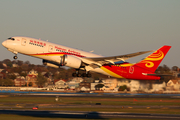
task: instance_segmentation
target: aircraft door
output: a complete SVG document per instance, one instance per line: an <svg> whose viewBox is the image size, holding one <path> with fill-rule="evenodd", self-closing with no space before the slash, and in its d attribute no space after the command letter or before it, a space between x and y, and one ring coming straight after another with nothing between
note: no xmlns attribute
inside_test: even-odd
<svg viewBox="0 0 180 120"><path fill-rule="evenodd" d="M129 71L130 74L133 74L134 72L134 67L132 66L130 66Z"/></svg>
<svg viewBox="0 0 180 120"><path fill-rule="evenodd" d="M27 41L26 39L22 38L21 44L24 46L26 45Z"/></svg>
<svg viewBox="0 0 180 120"><path fill-rule="evenodd" d="M48 51L51 52L53 52L53 46L51 45L49 45Z"/></svg>

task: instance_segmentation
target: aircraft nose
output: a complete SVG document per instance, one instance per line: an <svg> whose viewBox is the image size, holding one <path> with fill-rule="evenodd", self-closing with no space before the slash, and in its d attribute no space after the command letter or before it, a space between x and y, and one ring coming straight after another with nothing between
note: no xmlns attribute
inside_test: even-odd
<svg viewBox="0 0 180 120"><path fill-rule="evenodd" d="M3 44L2 45L5 47L6 47L7 43L7 41L5 41L1 43Z"/></svg>

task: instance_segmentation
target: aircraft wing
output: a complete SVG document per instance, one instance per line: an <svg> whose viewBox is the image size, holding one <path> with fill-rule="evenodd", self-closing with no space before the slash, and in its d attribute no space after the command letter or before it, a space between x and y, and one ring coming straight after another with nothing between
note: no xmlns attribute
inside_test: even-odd
<svg viewBox="0 0 180 120"><path fill-rule="evenodd" d="M106 57L91 58L82 58L85 59L92 62L93 63L88 64L94 68L95 66L98 67L96 66L101 66L105 64L111 64L109 63L114 64L114 62L120 61L124 61L130 58L140 55L148 53L154 51L153 50L149 51L145 51L139 52L128 54L116 56Z"/></svg>

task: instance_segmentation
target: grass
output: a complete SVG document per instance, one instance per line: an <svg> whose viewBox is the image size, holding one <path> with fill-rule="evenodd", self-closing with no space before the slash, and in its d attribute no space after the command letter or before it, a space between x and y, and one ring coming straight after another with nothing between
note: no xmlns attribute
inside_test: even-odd
<svg viewBox="0 0 180 120"><path fill-rule="evenodd" d="M106 98L92 97L94 98L88 97L65 97L59 98L59 100L60 101L56 102L54 97L30 97L12 96L9 96L0 98L0 103L7 103L11 104L16 103L22 104L26 103L31 104L66 104L83 105L87 105L96 103L100 103L103 105L115 105L113 106L122 105L132 105L130 106L137 105L152 105L157 106L161 105L168 106L170 105L175 106L180 106L180 104L179 99L155 98L119 98Z"/></svg>
<svg viewBox="0 0 180 120"><path fill-rule="evenodd" d="M57 102L55 101L55 97L45 97L37 96L39 97L29 96L20 96L8 95L4 97L0 97L0 108L6 109L6 107L10 107L13 109L30 109L34 106L39 106L40 111L41 110L62 110L83 111L99 111L123 112L144 113L154 113L175 114L180 114L180 109L171 109L168 107L175 106L179 106L180 108L180 99L176 98L112 98L88 97L59 97L59 101ZM70 105L80 105L75 108L68 105ZM97 103L101 103L101 105L100 106L94 105ZM70 107L62 107L62 105L68 106ZM156 108L151 107L156 105Z"/></svg>
<svg viewBox="0 0 180 120"><path fill-rule="evenodd" d="M102 97L104 98L98 97L59 97L59 101L57 102L55 101L55 97L48 97L36 96L38 97L30 96L6 95L7 96L0 96L0 109L10 109L14 110L21 109L31 110L33 106L39 106L39 110L48 110L69 111L86 111L90 112L94 111L99 112L121 112L140 113L144 113L175 114L180 114L180 109L178 108L179 109L170 108L173 106L180 107L180 99L176 98L108 98ZM65 120L85 120L87 119L73 118L56 118L40 117L30 116L11 114L0 114L0 119L4 120L14 120L15 117L19 120L25 120L23 119L30 120L60 120L58 119ZM121 120L120 118L112 118L110 119L102 119L105 120ZM122 120L135 120L137 119L128 119L122 118ZM97 103L101 103L101 105L94 105ZM151 120L149 119L140 119L143 120ZM101 119L97 119L95 120L99 120Z"/></svg>

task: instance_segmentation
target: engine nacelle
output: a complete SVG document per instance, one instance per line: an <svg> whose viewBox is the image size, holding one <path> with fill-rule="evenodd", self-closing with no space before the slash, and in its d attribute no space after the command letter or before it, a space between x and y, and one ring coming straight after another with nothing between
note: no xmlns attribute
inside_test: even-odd
<svg viewBox="0 0 180 120"><path fill-rule="evenodd" d="M74 68L78 68L77 69L81 67L82 67L82 63L81 59L78 58L74 56L68 55L64 55L59 57L57 58L59 59L55 58L57 59L48 60L44 60L43 58L43 64L47 66L58 68L61 66L66 66Z"/></svg>
<svg viewBox="0 0 180 120"><path fill-rule="evenodd" d="M48 62L46 66L57 68L59 68L59 66L49 63Z"/></svg>
<svg viewBox="0 0 180 120"><path fill-rule="evenodd" d="M59 68L61 66L56 63L50 61L44 60L43 59L43 64L50 67Z"/></svg>
<svg viewBox="0 0 180 120"><path fill-rule="evenodd" d="M81 59L78 58L74 56L68 55L64 55L61 60L61 65L63 65L74 68L80 68L82 64L82 63Z"/></svg>

